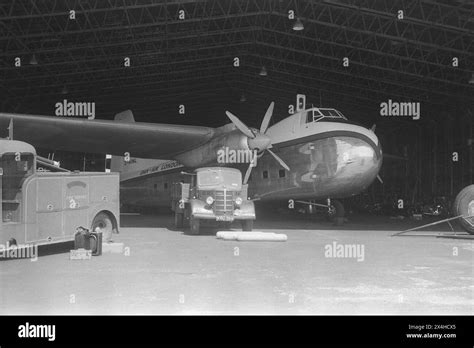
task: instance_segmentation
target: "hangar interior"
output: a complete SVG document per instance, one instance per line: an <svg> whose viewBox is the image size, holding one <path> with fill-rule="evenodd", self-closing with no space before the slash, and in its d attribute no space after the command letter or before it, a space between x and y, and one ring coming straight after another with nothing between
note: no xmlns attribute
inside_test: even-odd
<svg viewBox="0 0 474 348"><path fill-rule="evenodd" d="M306 94L308 105L337 108L349 119L370 128L374 123L386 156L381 172L383 183L374 182L367 194L358 198L366 203L382 202L392 195L408 199L412 202L429 202L439 195L452 199L460 189L473 182L474 100L474 3L467 0L324 0L320 1L262 0L175 0L163 1L141 0L107 1L56 0L43 2L29 1L13 1L0 3L1 112L53 115L55 103L64 99L96 102L96 119L110 119L118 112L131 108L137 121L211 126L216 127L228 123L224 110L232 110L249 126L258 126L269 102L276 101L274 122L286 117L297 93ZM420 103L420 120L404 117L382 117L380 104L389 100ZM56 153L68 169L101 169L105 165L103 156L79 154ZM186 106L184 115L179 113L180 104ZM15 58L21 58L21 68L15 65Z"/></svg>
<svg viewBox="0 0 474 348"><path fill-rule="evenodd" d="M35 247L39 262L9 255L0 268L0 311L9 315L54 314L319 314L472 315L474 306L472 272L474 225L474 204L474 0L13 0L0 2L0 136L25 142L0 139L0 255L24 241ZM90 151L108 149L119 157L132 145L156 151L182 146L182 159L207 165L203 148L214 150L233 137L264 145L255 151L275 150L258 160L269 167L257 167L248 186L236 168L199 168L193 176L215 179L218 171L231 177L210 190L183 181L180 165L153 172L159 154L174 152L154 152L153 163L134 177L105 172L106 154L65 152L46 145ZM308 122L303 113L293 116L297 93L306 95L306 105L338 109L349 121ZM95 102L95 120L66 118L55 113L57 102ZM126 192L155 204L160 197L175 214L144 214L124 208ZM302 196L292 198L314 200L319 193L327 216L336 205L334 220L288 207L288 197L296 191ZM246 188L270 189L274 178L279 206L256 213ZM57 160L73 173L34 172L34 145L44 161ZM136 121L156 124L115 124L114 115L130 108ZM425 230L391 239L427 222L444 222ZM89 227L95 237L95 257L85 244ZM206 218L226 231L200 228L199 221ZM343 193L346 219L338 197L327 197L348 187L353 191ZM442 213L462 222L450 231ZM29 161L10 149L20 143ZM282 124L297 128L291 140ZM227 109L239 117L245 128L226 113ZM222 133L205 128L228 125ZM275 101L274 116L263 117ZM199 217L189 206L200 203ZM450 215L451 205L456 206L457 218ZM180 195L164 195L169 193L178 186ZM84 243L77 247L78 232ZM356 155L343 159L354 148ZM227 190L234 184L242 190Z"/></svg>

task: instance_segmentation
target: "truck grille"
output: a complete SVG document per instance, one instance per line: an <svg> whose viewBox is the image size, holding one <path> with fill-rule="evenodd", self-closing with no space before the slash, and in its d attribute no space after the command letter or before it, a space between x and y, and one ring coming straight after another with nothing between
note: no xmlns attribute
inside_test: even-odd
<svg viewBox="0 0 474 348"><path fill-rule="evenodd" d="M224 190L220 191L215 191L214 213L217 215L225 215L229 214L232 215L233 213L234 205L233 196L233 192L231 191Z"/></svg>

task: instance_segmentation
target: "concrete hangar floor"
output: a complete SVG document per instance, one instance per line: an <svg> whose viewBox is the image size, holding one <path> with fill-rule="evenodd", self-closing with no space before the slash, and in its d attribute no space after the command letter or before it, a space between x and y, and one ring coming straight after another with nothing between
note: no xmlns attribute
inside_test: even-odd
<svg viewBox="0 0 474 348"><path fill-rule="evenodd" d="M343 226L335 226L324 220L310 220L292 216L263 215L255 222L255 230L285 233L288 237L287 242L238 242L216 239L214 230L204 230L201 235L196 236L174 229L172 215L137 215L123 214L120 234L115 236L114 240L125 244L124 254L107 254L84 261L69 261L68 245L40 251L40 256L35 263L28 259L1 261L0 276L2 284L0 303L3 313L14 314L473 314L473 243L459 231L459 239L432 236L390 237L393 232L420 225L420 222L392 220L387 217L354 216ZM433 226L427 234L446 232L445 226ZM352 255L337 253L341 247L352 246Z"/></svg>

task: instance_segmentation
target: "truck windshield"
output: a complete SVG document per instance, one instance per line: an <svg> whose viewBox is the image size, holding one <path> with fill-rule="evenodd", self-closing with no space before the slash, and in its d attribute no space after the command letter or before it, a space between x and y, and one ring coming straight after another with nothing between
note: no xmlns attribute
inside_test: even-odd
<svg viewBox="0 0 474 348"><path fill-rule="evenodd" d="M202 186L208 188L212 186L218 186L223 188L239 190L241 189L241 173L233 171L211 170L207 171L198 172L197 177L197 183L198 187Z"/></svg>

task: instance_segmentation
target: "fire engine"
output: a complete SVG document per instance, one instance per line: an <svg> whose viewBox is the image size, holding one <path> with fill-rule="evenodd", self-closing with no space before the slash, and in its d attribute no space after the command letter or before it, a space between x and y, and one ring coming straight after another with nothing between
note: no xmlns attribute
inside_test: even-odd
<svg viewBox="0 0 474 348"><path fill-rule="evenodd" d="M12 140L0 139L0 189L1 193L0 206L1 215L0 228L0 253L13 247L48 244L72 241L77 228L81 226L95 231L98 226L103 233L104 240L109 239L112 232L118 233L119 223L119 173L85 172L57 172L37 171L37 156L34 147L26 143Z"/></svg>

